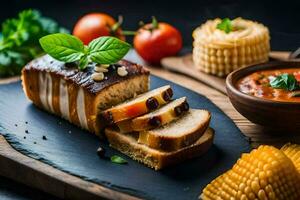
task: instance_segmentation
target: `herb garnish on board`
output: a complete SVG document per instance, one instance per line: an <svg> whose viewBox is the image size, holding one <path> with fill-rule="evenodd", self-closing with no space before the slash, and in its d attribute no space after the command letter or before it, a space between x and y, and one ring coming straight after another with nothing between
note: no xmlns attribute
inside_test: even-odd
<svg viewBox="0 0 300 200"><path fill-rule="evenodd" d="M111 158L111 162L119 164L127 164L127 161L123 158L119 156L115 155L114 154Z"/></svg>
<svg viewBox="0 0 300 200"><path fill-rule="evenodd" d="M279 89L283 89L287 90L292 91L300 89L300 88L299 84L294 75L285 73L278 76L270 82L270 86L273 88Z"/></svg>
<svg viewBox="0 0 300 200"><path fill-rule="evenodd" d="M51 19L43 17L41 15L38 11L34 10L25 10L20 12L17 18L7 19L2 25L0 40L0 77L9 76L20 74L21 70L25 64L42 53L43 52L39 44L39 38L46 35L53 33L62 32L67 32L67 30L59 27L57 23Z"/></svg>
<svg viewBox="0 0 300 200"><path fill-rule="evenodd" d="M131 46L127 43L120 40L114 37L106 36L97 38L93 40L86 46L83 43L83 42L76 37L68 34L60 33L45 36L40 39L40 43L45 52L49 54L52 57L60 61L68 63L73 62L78 62L79 69L82 70L86 68L89 63L93 62L99 64L111 64L117 62L125 56L129 50Z"/></svg>

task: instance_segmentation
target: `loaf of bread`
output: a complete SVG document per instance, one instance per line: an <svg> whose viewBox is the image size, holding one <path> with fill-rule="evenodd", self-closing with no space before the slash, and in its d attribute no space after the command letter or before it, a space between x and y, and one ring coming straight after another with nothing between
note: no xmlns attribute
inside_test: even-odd
<svg viewBox="0 0 300 200"><path fill-rule="evenodd" d="M203 110L189 109L186 96L172 101L173 91L169 85L149 91L149 71L139 65L123 60L108 66L104 69L100 66L90 65L83 71L79 70L77 64L63 63L46 55L32 61L25 66L22 72L22 83L25 94L35 105L51 113L58 115L74 124L102 136L100 131L104 129L105 136L112 147L141 162L157 170L203 154L211 146L214 134L212 129L208 128L210 120L210 112ZM96 70L105 71L104 78L96 77ZM127 72L121 75L117 72L120 67Z"/></svg>
<svg viewBox="0 0 300 200"><path fill-rule="evenodd" d="M100 82L94 81L91 77L93 71L92 66L83 71L79 71L77 66L60 62L46 55L32 61L25 66L22 72L22 82L25 93L32 102L39 107L64 118L72 123L92 132L99 133L103 126L101 121L96 121L98 113L135 96L139 94L147 92L149 88L149 71L139 65L123 60L110 66L105 74L106 78ZM119 76L116 68L124 65L128 74L125 76Z"/></svg>

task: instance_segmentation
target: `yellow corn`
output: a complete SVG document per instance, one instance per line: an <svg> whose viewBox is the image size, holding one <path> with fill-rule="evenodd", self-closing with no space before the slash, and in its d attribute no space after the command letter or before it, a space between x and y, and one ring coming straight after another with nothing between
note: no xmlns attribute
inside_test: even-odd
<svg viewBox="0 0 300 200"><path fill-rule="evenodd" d="M289 144L284 145L281 149L281 151L283 151L287 156L288 157L291 159L299 173L300 173L300 145L288 143Z"/></svg>
<svg viewBox="0 0 300 200"><path fill-rule="evenodd" d="M260 146L259 148L249 153L243 154L242 156L233 167L233 168L217 178L205 187L200 198L204 200L249 200L253 199L266 200L268 199L273 200L300 200L300 175L296 169L292 161L286 156L284 152L274 147L268 146Z"/></svg>
<svg viewBox="0 0 300 200"><path fill-rule="evenodd" d="M194 40L193 45L193 58L194 64L199 70L222 77L228 74L232 71L238 68L258 63L267 61L270 48L269 38L269 32L267 28L261 24L248 20L238 18L231 21L236 30L229 33L226 33L216 28L217 24L221 22L221 19L209 20L204 24L194 30L193 35Z"/></svg>

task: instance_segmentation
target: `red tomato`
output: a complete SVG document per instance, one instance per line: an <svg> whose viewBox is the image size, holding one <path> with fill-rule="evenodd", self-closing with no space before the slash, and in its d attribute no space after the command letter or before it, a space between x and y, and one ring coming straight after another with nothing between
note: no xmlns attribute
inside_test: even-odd
<svg viewBox="0 0 300 200"><path fill-rule="evenodd" d="M106 14L102 13L92 13L84 16L77 22L74 28L73 33L73 34L83 41L83 43L87 45L92 40L101 36L113 36L117 37L122 40L125 40L125 36L121 34L123 33L122 32L121 28L116 29L114 32L113 27L117 22L110 16Z"/></svg>
<svg viewBox="0 0 300 200"><path fill-rule="evenodd" d="M294 74L295 77L298 82L300 82L300 72L298 72Z"/></svg>
<svg viewBox="0 0 300 200"><path fill-rule="evenodd" d="M139 55L147 62L156 64L159 63L162 58L175 55L182 47L182 37L179 31L175 28L169 24L160 22L158 23L156 28L153 28L153 24L147 24L140 28L134 38L134 46Z"/></svg>

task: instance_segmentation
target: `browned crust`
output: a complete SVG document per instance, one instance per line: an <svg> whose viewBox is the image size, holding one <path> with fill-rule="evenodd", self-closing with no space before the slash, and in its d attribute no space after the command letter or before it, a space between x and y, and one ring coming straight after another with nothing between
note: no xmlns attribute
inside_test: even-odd
<svg viewBox="0 0 300 200"><path fill-rule="evenodd" d="M80 125L80 122L78 117L77 108L77 100L78 90L78 86L73 84L70 84L68 83L69 102L69 107L70 119L72 123Z"/></svg>
<svg viewBox="0 0 300 200"><path fill-rule="evenodd" d="M90 102L88 104L86 103L85 105L85 110L87 121L88 129L93 132L96 132L95 125L97 110L96 99L95 101L96 96L95 94L89 93L84 91L85 93L84 97L85 101L86 102ZM101 95L101 92L100 94L97 95Z"/></svg>
<svg viewBox="0 0 300 200"><path fill-rule="evenodd" d="M56 76L51 75L53 88L52 89L52 101L54 112L59 115L61 115L60 106L59 94L60 90L60 78Z"/></svg>
<svg viewBox="0 0 300 200"><path fill-rule="evenodd" d="M43 107L42 106L38 93L39 95L38 78L38 73L40 72L35 71L31 72L27 71L23 71L21 78L22 80L23 89L27 97L39 107Z"/></svg>
<svg viewBox="0 0 300 200"><path fill-rule="evenodd" d="M129 156L133 159L138 161L148 166L157 170L164 168L168 166L174 165L186 160L199 156L203 154L209 149L213 142L214 134L213 129L209 128L206 130L202 137L201 137L193 144L176 151L168 152L161 151L154 149L150 148L145 145L137 143L136 139L129 135L120 134L119 132L110 128L104 130L109 142L112 147Z"/></svg>
<svg viewBox="0 0 300 200"><path fill-rule="evenodd" d="M89 67L84 71L79 71L76 66L70 66L58 61L47 55L44 55L30 62L24 67L23 72L24 74L28 71L44 71L59 76L67 81L68 81L75 85L83 87L86 91L95 94L107 87L123 81L131 77L138 76L144 74L149 75L149 71L145 68L140 65L130 62L126 60L122 60L115 64L110 66L110 70L105 74L108 78L104 80L99 82L92 81L94 80L90 78L93 72L93 68ZM119 76L116 69L119 66L125 66L128 73L128 75L123 77Z"/></svg>
<svg viewBox="0 0 300 200"><path fill-rule="evenodd" d="M152 130L148 131L140 132L140 138L146 138L141 142L144 143L148 146L155 149L167 151L173 151L188 146L193 143L197 140L202 136L209 125L211 117L210 113L207 111L208 112L208 116L207 120L203 123L198 124L198 127L191 132L185 134L180 137L171 137L166 135L162 135L152 134Z"/></svg>

